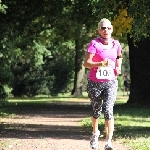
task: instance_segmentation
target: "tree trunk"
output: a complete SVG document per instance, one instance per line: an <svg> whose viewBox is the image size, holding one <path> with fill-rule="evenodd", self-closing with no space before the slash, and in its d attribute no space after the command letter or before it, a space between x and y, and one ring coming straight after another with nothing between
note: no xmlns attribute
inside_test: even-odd
<svg viewBox="0 0 150 150"><path fill-rule="evenodd" d="M150 94L150 43L150 39L147 38L140 41L136 43L136 47L134 44L133 46L133 39L128 36L129 51L130 67L130 75L131 81L130 90L130 94L129 99L127 103L133 105L138 105L140 104L145 105L149 104Z"/></svg>
<svg viewBox="0 0 150 150"><path fill-rule="evenodd" d="M73 89L71 93L71 95L73 95L77 97L81 97L82 95L83 80L85 72L85 68L83 66L83 57L84 53L82 41L81 43L80 39L79 39L75 41L75 46L76 44L75 49L76 53L75 58L75 72L74 81L74 85Z"/></svg>
<svg viewBox="0 0 150 150"><path fill-rule="evenodd" d="M85 69L82 64L82 68L78 71L80 72L77 72L77 76L76 87L74 94L74 96L78 97L79 95L79 97L84 95L82 95L82 94L83 80L85 72ZM83 65L83 62L82 63Z"/></svg>

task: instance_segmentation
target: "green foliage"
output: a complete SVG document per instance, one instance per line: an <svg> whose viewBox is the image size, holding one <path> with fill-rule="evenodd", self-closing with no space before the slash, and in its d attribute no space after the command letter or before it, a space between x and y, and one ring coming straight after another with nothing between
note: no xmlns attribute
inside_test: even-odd
<svg viewBox="0 0 150 150"><path fill-rule="evenodd" d="M26 46L28 47L24 51L20 51L20 56L17 63L17 60L14 65L12 70L14 75L14 79L13 92L14 96L34 96L39 94L56 95L60 92L64 91L66 89L71 77L72 77L72 73L74 62L72 56L74 54L73 49L74 47L72 42L70 41L63 43L59 43L61 42L54 39L51 39L50 43L49 41L48 43L48 36L52 35L54 33L46 31L48 32L43 32L39 35L38 40L43 40L40 42L46 45L44 45L40 44L34 41L32 46ZM45 38L45 42L44 43L43 38ZM51 51L47 50L51 48Z"/></svg>
<svg viewBox="0 0 150 150"><path fill-rule="evenodd" d="M150 25L150 21L149 16L150 12L149 5L149 1L147 0L136 0L134 1L130 1L129 3L129 7L128 11L130 16L134 19L133 22L132 31L130 36L134 38L134 42L139 41L140 39L149 37L150 33L150 29L149 31Z"/></svg>
<svg viewBox="0 0 150 150"><path fill-rule="evenodd" d="M3 12L1 13L6 14L6 9L8 8L4 3L3 5L1 0L0 1L0 12Z"/></svg>
<svg viewBox="0 0 150 150"><path fill-rule="evenodd" d="M38 93L44 93L57 95L58 92L65 91L68 87L68 85L72 85L74 76L80 71L87 43L96 35L97 24L101 18L105 17L113 21L115 17L120 16L117 23L119 29L124 26L123 31L127 34L126 29L131 27L130 21L128 24L129 19L133 20L132 29L130 36L134 37L134 41L139 38L149 36L149 16L148 1L142 1L138 0L134 1L128 1L118 0L112 1L100 0L102 1L94 0L79 0L75 1L73 0L41 1L31 0L22 1L18 0L2 0L5 5L1 5L2 11L0 17L3 18L0 23L1 32L0 33L0 61L2 62L0 65L1 72L0 73L0 82L9 86L13 85L15 87L13 91L17 90L16 93L23 93L20 95L34 95ZM128 58L124 58L123 63L126 71L127 67ZM126 39L125 34L121 34L121 41L125 41ZM4 7L8 12L4 15ZM23 87L22 91L26 91L26 93L18 91ZM115 35L118 39L120 36ZM144 24L141 24L143 20Z"/></svg>
<svg viewBox="0 0 150 150"><path fill-rule="evenodd" d="M57 95L59 93L64 92L62 93L66 92L67 89L68 91L68 85L70 84L72 77L73 79L74 72L73 74L74 66L74 57L73 57L75 54L74 47L74 43L70 41L65 42L61 43L58 40L57 42L58 46L57 48L55 44L50 48L55 50L53 51L52 52L53 58L49 60L47 60L47 62L44 66L45 70L47 68L49 70L49 74L53 75L55 78L54 82L53 83L53 89L51 89L52 95ZM56 40L55 43L56 44ZM69 90L71 90L70 88Z"/></svg>
<svg viewBox="0 0 150 150"><path fill-rule="evenodd" d="M122 90L123 84L123 79L122 75L120 75L117 77L118 81L118 89L119 91Z"/></svg>
<svg viewBox="0 0 150 150"><path fill-rule="evenodd" d="M20 63L20 66L16 66L14 69L14 79L13 92L12 90L13 95L17 97L22 96L27 96L32 97L39 94L50 95L50 93L49 89L52 89L53 87L53 83L54 77L47 74L47 72L43 70L43 68L39 66L34 68L29 66L21 65Z"/></svg>
<svg viewBox="0 0 150 150"><path fill-rule="evenodd" d="M89 1L60 1L60 0L51 2L47 1L41 1L37 3L35 0L31 1L22 1L16 0L14 1L4 0L4 2L9 8L6 15L1 15L3 19L0 25L1 27L1 34L0 38L1 42L1 53L5 67L3 65L3 70L6 70L6 66L8 67L7 72L13 72L13 76L8 77L14 87L13 92L15 96L30 95L34 95L41 91L40 89L44 89L45 93L51 93L56 94L61 91L66 91L67 85L71 81L74 74L73 72L75 63L75 53L77 61L76 67L80 68L82 58L84 54L83 46L86 44L89 38L87 35L92 31L90 27L94 27L97 25L92 23L95 17L92 12L95 4L98 2L96 1L91 2ZM4 74L2 81L6 81L6 84L8 84L8 79L4 79L6 73ZM72 50L76 48L77 54ZM77 45L75 45L75 40L78 40ZM53 56L51 59L51 50ZM84 12L84 16L80 15Z"/></svg>
<svg viewBox="0 0 150 150"><path fill-rule="evenodd" d="M11 64L13 64L12 69L12 71L14 75L14 79L13 92L14 96L21 96L25 95L30 96L34 96L38 94L38 93L49 94L47 86L52 84L53 79L51 78L54 78L50 76L46 76L46 71L43 70L42 66L45 62L44 63L44 59L49 58L51 58L51 53L47 48L46 43L44 46L39 40L38 42L34 40L33 43L32 43L29 38L28 45L25 46L27 47L22 48L22 51L19 47L17 50L19 55L17 56L16 54L16 59L14 62L13 59ZM23 37L20 43L20 47L23 47L26 40L24 41ZM49 82L49 84L46 83ZM49 86L50 89L51 86ZM45 92L42 91L44 91L45 89Z"/></svg>
<svg viewBox="0 0 150 150"><path fill-rule="evenodd" d="M8 95L5 90L3 85L0 84L0 101L5 101L8 97Z"/></svg>
<svg viewBox="0 0 150 150"><path fill-rule="evenodd" d="M34 39L33 44L32 46L28 46L27 49L29 49L30 53L30 56L28 55L30 59L27 59L28 63L33 64L34 64L35 67L39 66L44 64L44 56L46 59L46 57L50 58L51 56L51 52L47 49L45 45L40 44L42 43L37 43ZM27 57L27 54L26 55Z"/></svg>
<svg viewBox="0 0 150 150"><path fill-rule="evenodd" d="M127 43L127 39L126 37L128 32L130 35L133 39L134 44L138 41L144 38L149 38L150 32L149 34L150 22L149 16L150 12L149 5L149 0L131 0L129 1L121 0L122 1L116 0L111 1L113 0L108 1L106 0L102 0L98 2L95 4L102 8L101 10L97 9L97 11L101 11L102 16L101 14L100 18L102 17L109 18L112 22L114 26L114 36L121 40L122 41Z"/></svg>

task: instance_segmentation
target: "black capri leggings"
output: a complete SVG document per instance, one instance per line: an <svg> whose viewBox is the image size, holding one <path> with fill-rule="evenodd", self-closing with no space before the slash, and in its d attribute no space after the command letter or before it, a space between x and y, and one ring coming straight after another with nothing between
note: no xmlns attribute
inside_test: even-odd
<svg viewBox="0 0 150 150"><path fill-rule="evenodd" d="M93 115L92 115L95 119L99 118L102 112L102 108L103 106L104 116L105 120L108 120L113 119L113 107L116 99L118 86L118 81L117 79L106 82L94 82L90 80L88 80L87 89L88 95L90 99L92 106L93 111Z"/></svg>

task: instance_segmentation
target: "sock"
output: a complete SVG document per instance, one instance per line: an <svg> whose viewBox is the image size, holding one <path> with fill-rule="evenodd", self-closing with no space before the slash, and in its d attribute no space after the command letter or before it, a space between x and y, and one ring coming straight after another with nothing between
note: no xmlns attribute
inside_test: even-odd
<svg viewBox="0 0 150 150"><path fill-rule="evenodd" d="M99 136L100 135L100 131L98 130L96 133L92 132L93 135L98 135Z"/></svg>
<svg viewBox="0 0 150 150"><path fill-rule="evenodd" d="M111 140L109 138L106 142L106 144L110 145L111 144Z"/></svg>

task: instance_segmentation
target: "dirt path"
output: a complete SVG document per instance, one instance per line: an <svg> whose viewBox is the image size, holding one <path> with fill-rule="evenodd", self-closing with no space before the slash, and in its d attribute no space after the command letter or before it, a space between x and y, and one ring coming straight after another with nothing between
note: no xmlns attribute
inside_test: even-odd
<svg viewBox="0 0 150 150"><path fill-rule="evenodd" d="M16 106L16 110L17 116L10 118L6 118L0 119L1 124L0 127L0 150L90 150L89 143L90 132L86 131L81 127L80 122L84 117L90 117L90 106L72 104L70 105L60 105L48 104L50 105L28 106ZM113 144L115 150L130 150L123 146L118 143L114 141ZM105 141L100 138L99 143L99 150L103 150L104 144L105 146Z"/></svg>

